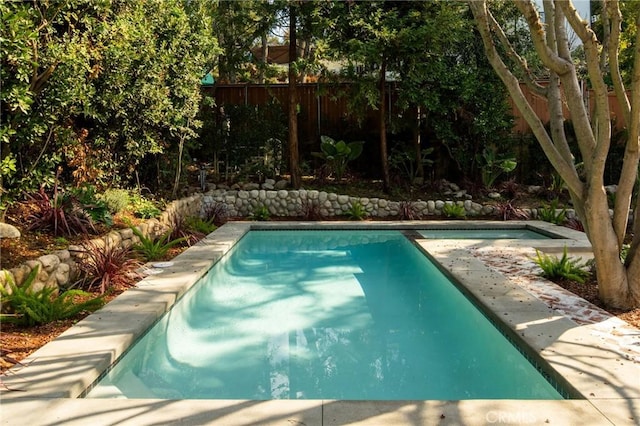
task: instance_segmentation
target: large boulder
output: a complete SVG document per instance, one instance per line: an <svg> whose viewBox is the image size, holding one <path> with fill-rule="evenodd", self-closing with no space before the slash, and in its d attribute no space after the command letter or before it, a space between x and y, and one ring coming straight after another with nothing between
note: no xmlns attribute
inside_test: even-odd
<svg viewBox="0 0 640 426"><path fill-rule="evenodd" d="M0 238L20 238L21 235L20 232L16 227L9 224L4 223L0 223Z"/></svg>

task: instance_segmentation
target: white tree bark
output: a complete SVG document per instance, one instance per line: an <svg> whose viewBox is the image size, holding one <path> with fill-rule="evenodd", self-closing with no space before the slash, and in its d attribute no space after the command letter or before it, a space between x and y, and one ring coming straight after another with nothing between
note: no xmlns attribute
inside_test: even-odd
<svg viewBox="0 0 640 426"><path fill-rule="evenodd" d="M549 134L523 94L518 80L500 57L495 44L498 40L518 67L526 66L515 53L487 7L487 1L468 0L484 45L486 54L492 66L504 83L519 110L532 129L543 150L556 170L564 180L593 247L600 299L611 307L628 308L640 306L640 238L637 231L625 264L619 259L627 229L630 205L640 157L640 31L637 36L634 68L632 74L631 99L625 90L620 74L617 55L619 47L621 15L618 0L609 0L604 18L608 37L605 43L597 39L588 22L582 20L570 0L543 0L546 24L542 22L534 4L529 0L514 1L526 21L537 53L550 75L550 84L546 91L551 121ZM604 82L603 65L608 63L615 91L623 108L629 134L613 216L610 215L604 179L605 165L611 142L611 124L609 101L609 89ZM594 93L595 109L592 118L584 100L576 68L572 60L565 25L565 18L579 37L584 47L589 77ZM563 101L569 110L584 168L583 178L577 173L574 157L570 150L564 130ZM635 229L640 232L640 213L636 210ZM609 56L609 61L603 61L603 54Z"/></svg>

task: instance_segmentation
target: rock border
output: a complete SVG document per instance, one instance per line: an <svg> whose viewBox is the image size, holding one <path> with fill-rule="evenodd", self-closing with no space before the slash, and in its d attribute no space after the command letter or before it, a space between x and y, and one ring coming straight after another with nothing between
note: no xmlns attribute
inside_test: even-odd
<svg viewBox="0 0 640 426"><path fill-rule="evenodd" d="M421 200L400 202L379 198L355 197L325 191L301 189L297 190L275 189L284 186L282 182L268 180L261 185L253 183L231 187L223 186L171 202L157 219L149 219L135 227L146 237L151 238L162 234L170 226L172 215L204 217L204 212L213 205L220 204L228 217L249 217L257 208L266 207L272 216L305 218L313 215L320 218L345 215L355 204L360 204L369 218L385 218L398 216L402 208L410 208L416 217L435 216L442 215L444 206L454 204L463 207L467 216L491 216L497 213L495 206L481 204L473 201L463 194L464 200ZM80 277L76 261L84 254L80 245L73 245L64 250L56 251L0 273L0 284L8 288L7 283L9 278L20 287L32 270L39 265L40 271L33 286L34 291L47 287L63 288L76 281ZM112 231L101 237L90 240L93 245L100 247L116 245L127 248L139 242L139 238L128 228ZM523 209L532 220L537 217L537 209ZM575 217L573 210L567 210L567 218ZM451 196L459 196L454 190Z"/></svg>

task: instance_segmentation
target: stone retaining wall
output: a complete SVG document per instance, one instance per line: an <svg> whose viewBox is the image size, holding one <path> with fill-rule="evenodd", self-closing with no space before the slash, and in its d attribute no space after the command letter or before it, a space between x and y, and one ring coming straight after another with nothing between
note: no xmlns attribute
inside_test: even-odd
<svg viewBox="0 0 640 426"><path fill-rule="evenodd" d="M404 202L393 201L377 198L355 197L322 191L301 189L297 190L233 189L216 189L205 193L203 200L204 205L218 203L225 204L228 216L237 217L244 217L249 216L258 208L263 206L267 208L271 216L304 217L313 209L321 217L329 217L345 215L355 203L360 203L370 218L385 218L398 216ZM448 204L456 204L463 207L467 216L490 216L498 213L495 206L477 203L468 198L463 200L420 200L408 202L415 215L423 217L442 215L444 206ZM523 209L532 219L537 216L537 209ZM567 210L566 214L567 218L572 218L576 215L573 210Z"/></svg>
<svg viewBox="0 0 640 426"><path fill-rule="evenodd" d="M39 267L39 273L31 288L36 291L46 287L68 287L80 278L76 261L83 256L84 250L82 246L72 246L65 250L60 250L26 262L18 267L3 271L0 275L0 285L6 286L7 280L11 279L19 286L23 284L25 280L34 268ZM171 216L175 214L186 216L196 216L200 214L202 206L203 195L199 194L170 203L158 219L150 219L135 227L146 237L155 237L164 233L171 223ZM139 243L139 239L130 228L126 228L113 231L99 238L92 239L89 243L98 248L115 245L123 247L130 247L135 244Z"/></svg>
<svg viewBox="0 0 640 426"><path fill-rule="evenodd" d="M258 189L257 183L250 186L239 189L215 189L203 194L198 194L172 202L158 219L151 219L137 226L141 233L147 237L155 237L165 232L170 225L172 215L177 214L184 217L193 216L201 216L207 207L214 204L223 204L226 208L226 215L232 217L248 217L259 207L266 207L271 216L281 216L307 218L312 213L321 217L330 217L343 215L356 203L361 204L370 218L384 218L398 216L402 206L400 202L377 198L353 197L315 190ZM76 260L84 254L81 246L71 246L66 250L60 250L27 262L0 275L0 285L6 285L8 274L17 285L21 285L32 270L39 265L40 271L32 289L37 290L45 286L67 287L77 281L79 277ZM444 205L455 203L464 207L467 216L489 216L495 214L495 207L474 202L470 199L452 201L432 200L424 201L420 200L409 202L415 214L423 217L441 215ZM116 245L130 247L140 241L129 228L112 231L104 236L90 241L97 247ZM533 218L537 217L534 209L526 212ZM571 210L567 217L575 216Z"/></svg>

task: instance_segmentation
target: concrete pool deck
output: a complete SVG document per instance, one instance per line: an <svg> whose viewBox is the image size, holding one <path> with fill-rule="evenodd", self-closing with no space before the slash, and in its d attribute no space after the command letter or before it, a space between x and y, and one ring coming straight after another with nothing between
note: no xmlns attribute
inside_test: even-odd
<svg viewBox="0 0 640 426"><path fill-rule="evenodd" d="M571 312L574 301L559 293L553 284L536 278L527 262L534 248L558 254L566 244L572 254L588 257L590 245L582 233L543 222L428 221L402 222L230 222L176 258L171 266L159 269L100 310L81 321L23 361L24 366L15 368L1 378L5 386L19 391L1 390L0 418L3 425L202 424L238 425L341 425L345 424L390 425L434 425L535 424L638 425L640 417L640 332L614 317L607 316L598 310L579 305L580 312ZM439 263L444 271L462 285L464 292L478 304L486 308L488 317L499 323L505 334L527 344L526 353L546 366L551 377L585 398L556 401L501 400L426 401L240 400L83 399L79 397L121 354L250 229L294 228L305 229L325 227L348 229L392 229L522 227L539 229L566 238L538 240L451 240L416 238L415 243Z"/></svg>

